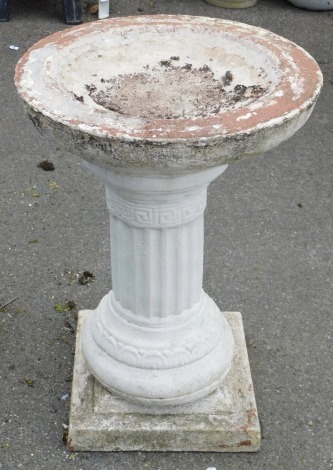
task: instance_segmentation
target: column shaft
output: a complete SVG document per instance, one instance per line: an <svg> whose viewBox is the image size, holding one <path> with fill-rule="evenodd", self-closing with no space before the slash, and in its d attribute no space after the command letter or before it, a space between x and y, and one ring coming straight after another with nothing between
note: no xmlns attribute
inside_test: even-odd
<svg viewBox="0 0 333 470"><path fill-rule="evenodd" d="M171 315L179 315L199 301L202 287L203 255L203 211L205 206L206 190L202 191L200 195L192 204L196 209L196 213L191 214L191 220L181 225L181 218L176 219L172 222L170 218L166 227L152 219L141 222L134 218L126 221L120 212L113 206L113 202L116 197L107 188L107 201L110 212L111 256L113 287L114 296L121 305L138 316L148 319L164 318ZM165 209L165 205L154 205L153 210L161 215ZM135 208L138 213L141 207L137 203ZM180 206L178 212L182 211Z"/></svg>
<svg viewBox="0 0 333 470"><path fill-rule="evenodd" d="M230 368L233 351L233 339L230 327L216 305L202 289L204 218L208 184L225 170L226 166L178 174L167 174L147 169L110 170L106 171L90 163L87 167L105 182L107 207L110 215L110 230L112 277L113 289L101 301L94 314L87 319L82 338L83 351L88 365L95 377L113 393L134 402L163 406L184 403L203 397L218 387Z"/></svg>

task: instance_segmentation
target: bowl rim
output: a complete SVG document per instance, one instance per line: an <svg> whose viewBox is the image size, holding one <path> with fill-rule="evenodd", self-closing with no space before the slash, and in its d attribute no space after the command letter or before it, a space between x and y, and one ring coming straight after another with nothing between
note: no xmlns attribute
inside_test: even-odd
<svg viewBox="0 0 333 470"><path fill-rule="evenodd" d="M15 82L20 96L30 109L61 125L105 139L120 139L133 142L143 140L155 143L200 140L207 142L236 135L253 133L260 129L273 127L291 120L314 105L324 81L318 64L304 49L292 42L267 30L258 27L223 19L183 15L144 15L138 16L111 18L101 21L87 23L57 32L39 41L26 52L17 64L15 74ZM47 80L47 72L40 62L47 59L42 57L48 49L53 52L65 48L82 37L86 37L97 32L112 31L112 28L125 28L139 26L152 27L164 25L175 28L190 27L195 31L199 29L208 33L210 30L223 31L251 40L259 47L264 47L278 60L281 74L274 98L262 101L262 106L254 111L246 105L234 110L228 110L218 115L192 118L160 119L140 119L135 121L126 119L114 119L107 123L88 112L84 112L83 104L74 99L66 113L54 106L51 84ZM35 76L43 81L43 85L48 92L40 97L36 96L33 80ZM39 73L35 72L37 59L37 66Z"/></svg>

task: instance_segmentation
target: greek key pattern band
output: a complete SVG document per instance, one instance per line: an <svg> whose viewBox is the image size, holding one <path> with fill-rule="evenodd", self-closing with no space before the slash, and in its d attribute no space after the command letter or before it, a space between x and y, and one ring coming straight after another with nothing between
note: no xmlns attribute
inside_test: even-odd
<svg viewBox="0 0 333 470"><path fill-rule="evenodd" d="M155 204L150 205L146 203L142 205L138 203L129 202L121 198L107 188L106 195L107 206L110 214L122 220L129 225L144 228L163 228L180 226L193 220L203 213L205 209L207 196L206 189L201 192L189 200L178 204L163 204L159 205Z"/></svg>

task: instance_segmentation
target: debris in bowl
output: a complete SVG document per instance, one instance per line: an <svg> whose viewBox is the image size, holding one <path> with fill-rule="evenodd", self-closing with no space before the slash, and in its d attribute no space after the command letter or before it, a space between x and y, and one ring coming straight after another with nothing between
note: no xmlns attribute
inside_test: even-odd
<svg viewBox="0 0 333 470"><path fill-rule="evenodd" d="M103 77L96 82L85 86L91 99L97 104L108 110L124 115L133 116L138 116L149 119L169 119L203 117L215 115L226 110L235 108L239 102L250 102L261 97L268 89L256 84L248 86L240 83L235 85L235 76L229 69L221 76L217 76L207 64L197 67L190 63L179 64L180 56L172 56L168 59L160 60L156 66L143 65L144 71L118 75L111 78Z"/></svg>

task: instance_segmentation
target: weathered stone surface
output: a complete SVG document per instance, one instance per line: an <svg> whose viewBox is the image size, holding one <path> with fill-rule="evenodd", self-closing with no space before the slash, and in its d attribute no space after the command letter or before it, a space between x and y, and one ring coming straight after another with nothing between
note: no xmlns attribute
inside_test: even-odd
<svg viewBox="0 0 333 470"><path fill-rule="evenodd" d="M86 163L89 170L106 183L107 206L110 214L112 289L101 301L86 323L82 337L82 349L89 368L95 377L113 394L134 403L164 406L185 404L203 397L219 387L230 369L234 343L231 330L216 304L202 289L203 274L204 220L207 186L210 181L226 170L226 166L210 168L203 171L175 176L154 172L142 174L138 171L122 174Z"/></svg>
<svg viewBox="0 0 333 470"><path fill-rule="evenodd" d="M322 85L322 77L318 66L311 56L301 48L283 38L261 28L214 18L164 15L117 18L87 24L57 33L37 43L23 57L16 68L16 83L20 95L31 118L40 131L54 138L68 149L96 165L108 168L147 167L179 171L226 164L238 159L262 153L273 148L291 136L304 125L311 113Z"/></svg>
<svg viewBox="0 0 333 470"><path fill-rule="evenodd" d="M232 364L233 342L229 324L206 296L209 309L202 308L203 211L207 184L224 171L226 163L271 149L294 134L309 118L322 85L322 76L317 64L305 51L289 41L262 29L217 19L158 15L145 17L119 18L87 25L56 34L39 42L24 55L16 68L16 85L30 117L39 130L51 135L83 159L90 170L105 181L111 224L111 233L113 293L104 299L86 322L80 343L91 372L110 392L105 392L83 371L74 382L70 444L73 448L173 450L255 450L258 446L258 431L249 369L244 378L245 344L238 338L239 357L243 358L225 384L220 385ZM142 408L121 404L124 397ZM169 412L154 410L159 403ZM239 337L241 327L236 321L234 327ZM100 409L99 404L106 396L108 403ZM190 249L184 259L182 247Z"/></svg>
<svg viewBox="0 0 333 470"><path fill-rule="evenodd" d="M82 327L87 317L95 311L82 311L79 315L79 319L73 381L68 447L73 450L117 451L126 450L167 451L253 452L258 450L260 445L260 429L245 341L241 315L237 312L223 312L232 327L235 342L235 352L232 368L222 387L207 397L190 404L166 407L147 407L126 402L112 395L97 382L87 368L81 348L81 337Z"/></svg>

